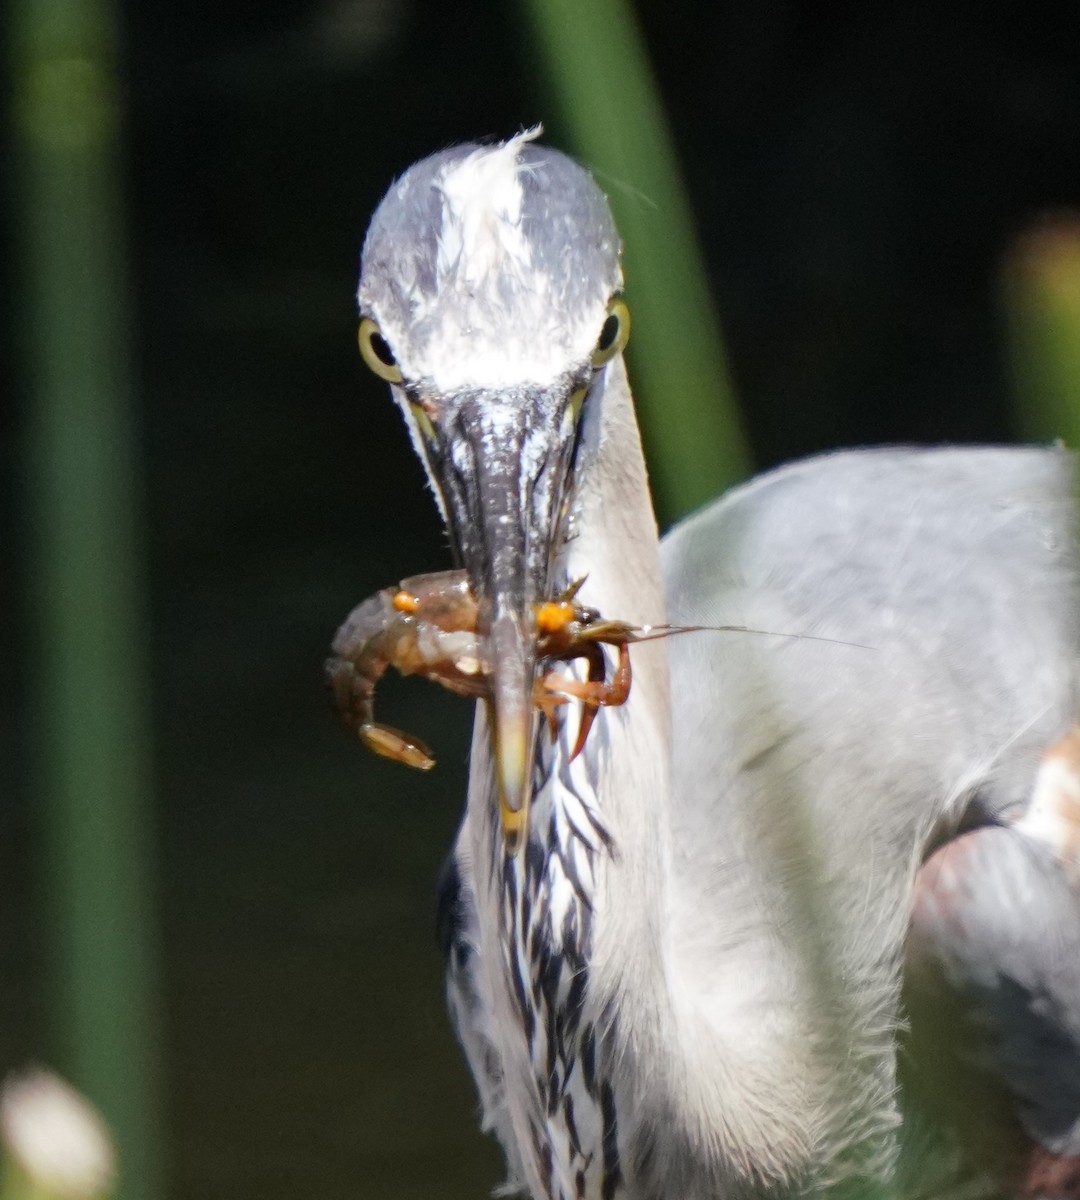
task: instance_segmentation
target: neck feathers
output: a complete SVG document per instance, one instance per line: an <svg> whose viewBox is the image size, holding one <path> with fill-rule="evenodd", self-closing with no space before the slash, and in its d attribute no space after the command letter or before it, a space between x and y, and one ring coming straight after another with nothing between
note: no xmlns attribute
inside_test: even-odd
<svg viewBox="0 0 1080 1200"><path fill-rule="evenodd" d="M662 924L669 744L667 666L662 641L632 648L634 679L627 705L601 711L579 759L569 761L579 719L574 703L566 706L556 741L540 730L527 845L518 856L506 858L497 822L486 720L482 714L475 735L469 822L477 887L483 967L489 974L511 1123L535 1195L614 1196L629 1172L620 1157L619 1100L613 1072L615 1027L661 1023L659 996L663 993ZM578 483L570 536L557 565L562 581L588 576L580 598L606 617L642 624L665 621L656 531L637 429L621 358L608 365L589 398L577 464Z"/></svg>

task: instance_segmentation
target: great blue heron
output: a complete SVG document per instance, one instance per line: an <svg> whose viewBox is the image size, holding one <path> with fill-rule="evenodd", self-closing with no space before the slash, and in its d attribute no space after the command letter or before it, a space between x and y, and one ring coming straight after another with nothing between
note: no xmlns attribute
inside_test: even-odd
<svg viewBox="0 0 1080 1200"><path fill-rule="evenodd" d="M363 356L393 387L462 565L480 602L480 636L492 690L477 712L467 806L441 896L451 1011L480 1092L484 1123L500 1137L513 1185L543 1200L706 1200L755 1194L1080 1195L1080 947L1077 698L1078 605L1070 456L1057 449L886 449L837 454L766 474L658 538L622 351L628 328L617 234L604 196L585 170L524 134L501 144L457 146L417 163L394 184L376 212L364 245L359 294ZM565 708L553 733L534 713L535 605L583 576L582 601L632 624L747 625L765 634L701 632L635 646L630 701L600 713L583 753L572 760L577 721Z"/></svg>

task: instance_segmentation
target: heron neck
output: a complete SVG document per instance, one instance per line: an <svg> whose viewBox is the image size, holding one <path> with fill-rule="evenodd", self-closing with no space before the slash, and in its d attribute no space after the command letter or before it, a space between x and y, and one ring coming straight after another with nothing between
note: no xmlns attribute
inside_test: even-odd
<svg viewBox="0 0 1080 1200"><path fill-rule="evenodd" d="M784 1058L785 1044L778 1039L775 1057L731 1039L722 1021L715 1021L694 970L692 939L683 936L687 903L673 866L674 789L671 682L666 638L632 647L633 683L627 704L602 711L583 756L594 781L593 795L612 850L597 857L588 977L589 1008L606 1029L605 1059L618 1067L616 1104L629 1144L653 1144L654 1129L675 1125L686 1139L687 1158L707 1145L717 1183L775 1162L789 1164L802 1160L806 1147L788 1144L753 1119L741 1120L739 1100L749 1093L772 1097L788 1095L792 1061ZM605 389L599 422L582 450L590 457L581 466L580 511L567 553L569 578L589 575L581 596L605 616L642 625L667 621L659 543L639 435L625 374L619 362ZM672 1137L655 1150L655 1178L669 1180L680 1152ZM734 973L726 978L723 1005L738 1007L756 988ZM674 1156L666 1166L659 1157L668 1153Z"/></svg>
<svg viewBox="0 0 1080 1200"><path fill-rule="evenodd" d="M626 705L602 710L585 751L586 767L595 781L596 804L615 850L598 864L590 984L597 996L626 1014L620 1030L630 1037L640 1030L669 1026L665 959L671 775L670 685L665 641L636 644L630 652L634 679ZM587 576L581 599L605 616L639 625L666 623L666 614L658 536L637 423L623 363L619 359L609 366L598 404L580 450L578 507L567 552L567 577Z"/></svg>

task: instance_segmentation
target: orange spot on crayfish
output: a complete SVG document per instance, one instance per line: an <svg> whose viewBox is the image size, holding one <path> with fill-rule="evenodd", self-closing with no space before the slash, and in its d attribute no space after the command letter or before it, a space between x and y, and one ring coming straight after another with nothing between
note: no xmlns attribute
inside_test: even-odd
<svg viewBox="0 0 1080 1200"><path fill-rule="evenodd" d="M574 619L574 609L570 603L563 601L553 601L540 604L536 606L536 621L539 632L549 634L558 632L566 628Z"/></svg>
<svg viewBox="0 0 1080 1200"><path fill-rule="evenodd" d="M409 592L404 590L400 590L394 594L392 602L394 609L400 613L409 614L413 614L417 611L419 604L416 596Z"/></svg>

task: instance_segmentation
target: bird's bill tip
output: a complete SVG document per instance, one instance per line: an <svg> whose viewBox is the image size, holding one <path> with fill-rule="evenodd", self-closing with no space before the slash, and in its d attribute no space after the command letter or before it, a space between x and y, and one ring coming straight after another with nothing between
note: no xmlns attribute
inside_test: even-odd
<svg viewBox="0 0 1080 1200"><path fill-rule="evenodd" d="M501 825L506 846L512 853L518 849L524 837L527 826L533 746L534 716L531 701L533 666L533 647L522 627L521 615L507 613L496 619L491 633L495 664L492 698L494 764Z"/></svg>
<svg viewBox="0 0 1080 1200"><path fill-rule="evenodd" d="M516 719L510 723L498 721L494 740L495 762L501 828L507 850L512 853L516 852L524 838L527 827L529 800L528 780L530 768L529 723L527 719Z"/></svg>

